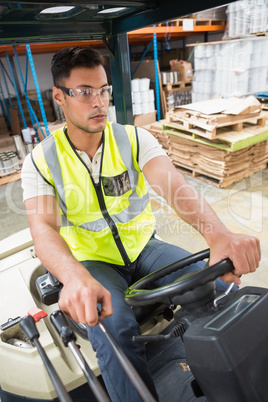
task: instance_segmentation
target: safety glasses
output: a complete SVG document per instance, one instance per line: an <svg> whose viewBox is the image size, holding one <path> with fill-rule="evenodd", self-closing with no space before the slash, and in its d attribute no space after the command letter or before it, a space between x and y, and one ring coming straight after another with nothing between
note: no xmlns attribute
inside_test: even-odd
<svg viewBox="0 0 268 402"><path fill-rule="evenodd" d="M112 86L105 86L99 89L97 89L89 87L81 87L73 89L60 86L56 86L69 96L76 98L78 102L83 103L89 103L93 102L98 94L103 101L110 99L112 92Z"/></svg>

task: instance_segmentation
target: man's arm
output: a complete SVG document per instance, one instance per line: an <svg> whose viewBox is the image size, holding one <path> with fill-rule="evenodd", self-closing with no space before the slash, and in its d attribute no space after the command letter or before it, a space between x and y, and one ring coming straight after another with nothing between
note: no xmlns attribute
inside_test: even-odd
<svg viewBox="0 0 268 402"><path fill-rule="evenodd" d="M212 265L227 257L231 259L235 267L234 274L230 273L224 275L223 280L226 282L234 282L240 284L240 280L238 276L249 272L253 272L258 268L261 257L261 253L259 239L255 237L242 234L236 234L229 231L220 220L209 205L199 193L185 181L184 177L177 171L168 157L164 156L159 156L149 161L143 168L143 172L150 185L158 194L164 198L167 202L178 214L182 219L191 225L203 235L207 242L211 250L210 263Z"/></svg>
<svg viewBox="0 0 268 402"><path fill-rule="evenodd" d="M97 303L100 303L102 307L100 318L103 319L108 316L112 315L111 293L92 277L82 264L77 261L73 256L66 242L59 234L60 228L60 214L56 199L53 195L29 198L25 200L25 204L31 232L35 247L36 253L48 271L52 273L63 285L59 301L59 307L77 322L93 326L98 323Z"/></svg>

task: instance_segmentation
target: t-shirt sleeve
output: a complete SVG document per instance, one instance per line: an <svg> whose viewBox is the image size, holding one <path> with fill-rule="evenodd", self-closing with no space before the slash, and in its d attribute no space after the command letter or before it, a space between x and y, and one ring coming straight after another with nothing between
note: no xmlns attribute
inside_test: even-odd
<svg viewBox="0 0 268 402"><path fill-rule="evenodd" d="M46 182L38 172L35 167L33 163L31 158L31 154L28 154L25 159L22 167L21 174L21 183L23 191L23 201L34 197L47 195L51 195L55 196L54 187Z"/></svg>
<svg viewBox="0 0 268 402"><path fill-rule="evenodd" d="M137 133L139 145L139 160L138 162L141 169L142 170L146 163L150 161L152 159L158 156L167 156L166 152L164 150L157 140L151 133L146 130L142 128L138 127L137 129Z"/></svg>

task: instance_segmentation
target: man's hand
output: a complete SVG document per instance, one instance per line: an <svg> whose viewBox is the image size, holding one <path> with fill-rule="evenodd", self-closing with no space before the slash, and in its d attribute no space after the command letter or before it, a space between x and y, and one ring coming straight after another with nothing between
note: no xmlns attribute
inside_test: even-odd
<svg viewBox="0 0 268 402"><path fill-rule="evenodd" d="M94 279L81 263L76 260L71 253L70 248L60 234L60 230L61 216L57 202L56 197L51 195L31 198L25 201L31 233L34 241L36 253L48 271L58 279L63 285L59 301L59 307L77 322L94 326L98 324L99 318L103 319L113 314L112 304L110 292ZM100 318L98 315L97 306L98 302L101 306Z"/></svg>
<svg viewBox="0 0 268 402"><path fill-rule="evenodd" d="M97 325L99 320L111 316L113 312L112 308L111 293L106 289L85 270L84 275L75 276L64 285L61 292L59 302L59 307L73 319L78 323L87 324L91 326ZM100 312L100 316L98 316L97 303L101 304L102 307Z"/></svg>
<svg viewBox="0 0 268 402"><path fill-rule="evenodd" d="M227 232L216 238L210 246L211 251L210 262L210 266L228 257L232 261L235 268L234 272L225 274L221 279L225 282L234 282L238 285L242 282L238 276L252 272L255 272L259 265L259 262L261 258L261 252L259 239L252 236L241 234L237 234L227 231Z"/></svg>

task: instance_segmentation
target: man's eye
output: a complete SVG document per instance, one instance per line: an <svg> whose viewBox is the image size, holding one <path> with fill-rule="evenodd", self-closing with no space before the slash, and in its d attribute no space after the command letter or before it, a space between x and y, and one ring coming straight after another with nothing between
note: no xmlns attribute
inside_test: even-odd
<svg viewBox="0 0 268 402"><path fill-rule="evenodd" d="M83 95L91 95L92 93L91 89L89 88L85 88L80 90L82 92L79 92Z"/></svg>
<svg viewBox="0 0 268 402"><path fill-rule="evenodd" d="M109 88L105 87L107 88L102 88L101 90L101 94L107 94L109 92Z"/></svg>

